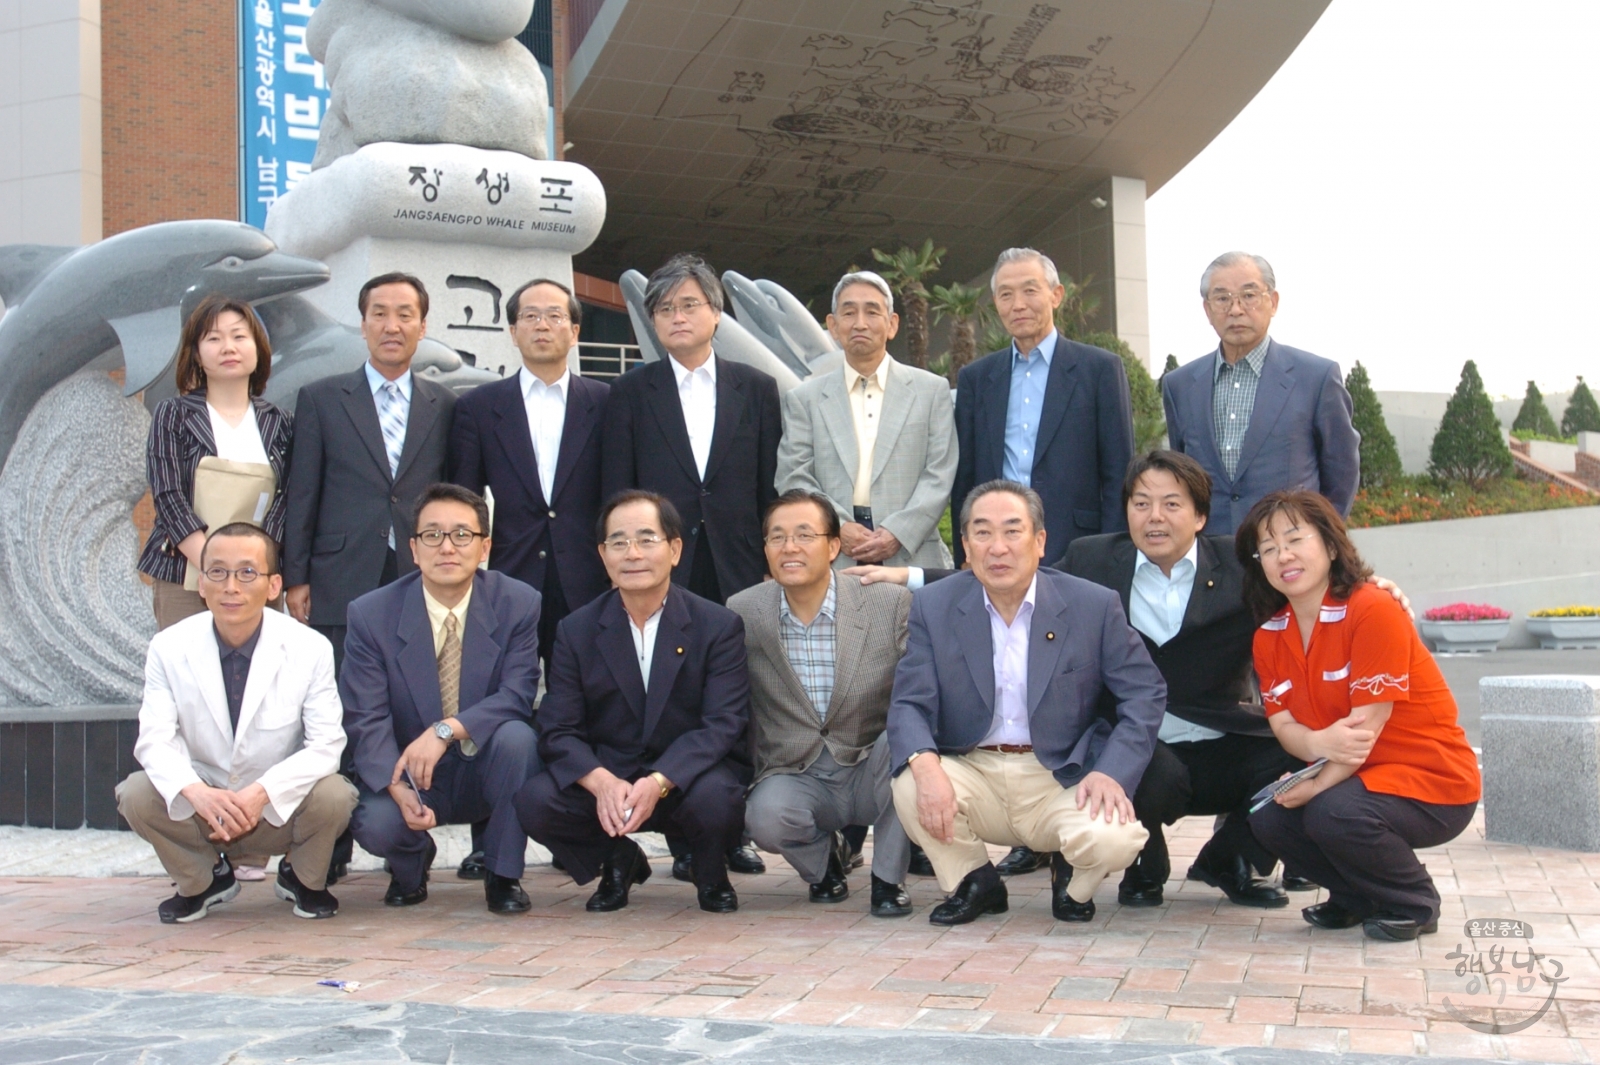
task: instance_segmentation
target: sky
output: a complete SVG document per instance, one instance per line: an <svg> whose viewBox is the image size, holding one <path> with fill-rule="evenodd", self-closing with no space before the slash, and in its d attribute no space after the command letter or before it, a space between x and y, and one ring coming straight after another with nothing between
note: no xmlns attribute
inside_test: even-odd
<svg viewBox="0 0 1600 1065"><path fill-rule="evenodd" d="M1262 255L1274 266L1282 302L1271 331L1276 340L1337 360L1346 372L1360 359L1378 390L1452 392L1465 360L1475 359L1491 396L1522 395L1530 376L1546 392L1570 390L1578 373L1600 385L1600 63L1600 4L1592 0L1336 0L1265 88L1209 146L1146 203L1152 350L1158 372L1169 351L1186 363L1218 345L1199 302L1199 275L1217 253L1236 248Z"/></svg>

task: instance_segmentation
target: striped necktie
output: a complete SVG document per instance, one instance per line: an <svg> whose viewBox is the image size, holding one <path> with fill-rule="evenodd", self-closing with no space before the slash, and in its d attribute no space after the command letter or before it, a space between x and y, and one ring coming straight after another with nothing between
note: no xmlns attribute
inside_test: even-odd
<svg viewBox="0 0 1600 1065"><path fill-rule="evenodd" d="M459 712L460 679L462 660L462 647L456 615L453 611L446 614L444 625L444 637L437 656L437 660L441 698L442 718L456 717ZM461 741L461 753L469 758L477 753L477 746L471 739Z"/></svg>
<svg viewBox="0 0 1600 1065"><path fill-rule="evenodd" d="M380 386L378 409L380 425L392 478L396 476L403 450L406 427L406 404L397 382L389 381Z"/></svg>

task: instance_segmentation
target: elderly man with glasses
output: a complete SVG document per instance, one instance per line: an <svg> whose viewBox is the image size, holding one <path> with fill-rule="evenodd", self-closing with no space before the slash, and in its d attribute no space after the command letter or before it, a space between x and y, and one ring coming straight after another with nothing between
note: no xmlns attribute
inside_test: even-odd
<svg viewBox="0 0 1600 1065"><path fill-rule="evenodd" d="M1267 333L1280 301L1273 270L1263 257L1233 250L1216 258L1201 276L1203 308L1220 341L1218 349L1165 375L1162 386L1170 448L1195 458L1212 478L1211 533L1231 535L1256 501L1271 491L1301 487L1321 493L1346 517L1359 487L1360 439L1352 424L1353 407L1336 362L1276 342Z"/></svg>

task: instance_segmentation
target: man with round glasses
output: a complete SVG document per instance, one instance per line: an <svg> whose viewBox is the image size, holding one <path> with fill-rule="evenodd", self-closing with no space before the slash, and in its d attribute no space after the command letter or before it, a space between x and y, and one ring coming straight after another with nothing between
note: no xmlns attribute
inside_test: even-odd
<svg viewBox="0 0 1600 1065"><path fill-rule="evenodd" d="M392 875L384 904L400 908L426 902L428 876L437 848L428 830L438 825L484 822L483 857L486 906L494 914L516 914L532 905L520 885L526 843L510 800L538 765L531 713L540 675L538 649L541 602L539 593L519 580L478 566L492 549L486 500L461 486L440 483L424 489L416 512L409 549L418 571L352 602L340 689L361 799L351 819L351 832L366 850L387 860Z"/></svg>
<svg viewBox="0 0 1600 1065"><path fill-rule="evenodd" d="M1167 374L1161 382L1170 448L1195 458L1212 478L1211 531L1230 535L1255 502L1268 492L1297 487L1318 491L1347 516L1359 485L1359 437L1352 425L1352 401L1343 384L1338 363L1274 341L1267 332L1280 303L1273 270L1263 257L1233 250L1216 258L1201 276L1203 308L1220 341L1218 349Z"/></svg>
<svg viewBox="0 0 1600 1065"><path fill-rule="evenodd" d="M135 756L141 766L115 789L119 811L136 833L151 843L179 890L157 908L162 923L187 923L204 918L213 906L233 900L241 892L231 862L243 855L282 855L274 891L300 918L328 918L338 913L338 901L325 889L331 855L356 803L356 790L337 772L346 741L330 643L324 636L265 606L282 592L275 541L254 524L234 523L212 531L203 546L200 589L209 609L157 633L149 647Z"/></svg>

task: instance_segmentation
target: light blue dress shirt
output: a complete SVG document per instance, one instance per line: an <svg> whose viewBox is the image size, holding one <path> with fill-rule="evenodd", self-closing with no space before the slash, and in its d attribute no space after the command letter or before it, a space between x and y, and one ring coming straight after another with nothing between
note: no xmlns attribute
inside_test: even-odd
<svg viewBox="0 0 1600 1065"><path fill-rule="evenodd" d="M364 363L364 368L372 395L376 397L378 390L387 382L386 378L374 368L370 361ZM413 390L412 372L408 369L405 373L395 380L408 406L412 398Z"/></svg>
<svg viewBox="0 0 1600 1065"><path fill-rule="evenodd" d="M1035 462L1038 427L1058 334L1053 328L1034 350L1025 354L1019 351L1014 340L1012 348L1012 368L1004 437L1005 451L1002 472L1004 478L1031 487L1031 473Z"/></svg>
<svg viewBox="0 0 1600 1065"><path fill-rule="evenodd" d="M1193 590L1196 573L1198 543L1196 539L1184 557L1173 565L1170 577L1140 551L1136 552L1136 563L1129 596L1129 619L1132 626L1160 646L1174 638L1180 630ZM1169 713L1164 716L1157 738L1166 743L1201 741L1220 737L1224 733L1191 723Z"/></svg>

